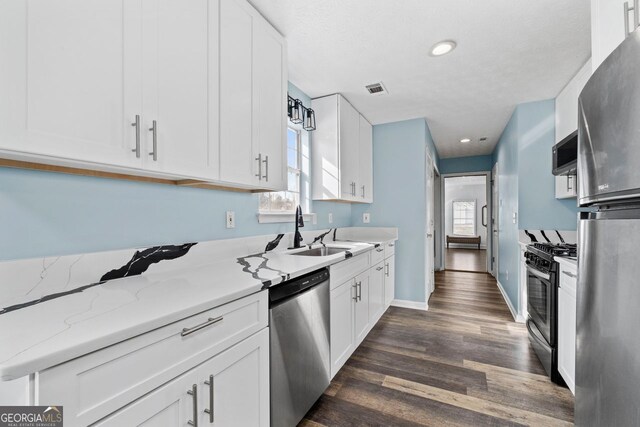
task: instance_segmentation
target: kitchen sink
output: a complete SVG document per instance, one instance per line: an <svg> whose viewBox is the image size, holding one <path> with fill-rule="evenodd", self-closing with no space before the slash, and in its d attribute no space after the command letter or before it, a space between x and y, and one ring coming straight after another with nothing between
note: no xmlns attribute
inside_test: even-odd
<svg viewBox="0 0 640 427"><path fill-rule="evenodd" d="M317 247L319 248L310 249L298 252L290 253L290 255L307 256L328 256L337 254L342 253L350 249L351 248L345 247Z"/></svg>

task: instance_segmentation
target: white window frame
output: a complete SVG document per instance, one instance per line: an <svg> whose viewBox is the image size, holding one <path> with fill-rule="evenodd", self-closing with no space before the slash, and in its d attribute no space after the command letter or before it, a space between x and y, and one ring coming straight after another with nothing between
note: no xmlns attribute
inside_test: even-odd
<svg viewBox="0 0 640 427"><path fill-rule="evenodd" d="M452 203L452 232L454 236L474 237L477 236L477 201L474 199L466 199L464 200L454 200ZM455 207L457 203L473 203L473 220L472 222L473 230L472 234L459 234L455 232L456 226L456 217L455 215L456 211Z"/></svg>

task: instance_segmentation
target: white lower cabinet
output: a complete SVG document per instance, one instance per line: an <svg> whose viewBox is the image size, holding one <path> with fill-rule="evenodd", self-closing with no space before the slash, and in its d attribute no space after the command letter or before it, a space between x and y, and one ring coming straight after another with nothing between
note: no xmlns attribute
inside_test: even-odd
<svg viewBox="0 0 640 427"><path fill-rule="evenodd" d="M354 278L330 291L330 343L331 365L331 376L333 377L339 370L350 356L355 348L354 341L354 321L355 304L354 300L356 294Z"/></svg>
<svg viewBox="0 0 640 427"><path fill-rule="evenodd" d="M120 426L127 425L150 426L175 426L186 425L190 422L194 425L247 426L268 426L270 421L269 412L269 330L265 329L173 380L96 424L98 426Z"/></svg>
<svg viewBox="0 0 640 427"><path fill-rule="evenodd" d="M575 368L576 334L576 299L577 273L574 269L561 265L560 270L560 274L558 296L558 370L567 384L571 391L575 394Z"/></svg>
<svg viewBox="0 0 640 427"><path fill-rule="evenodd" d="M391 255L391 256L385 259L384 272L384 278L385 306L387 307L391 304L395 297L395 255Z"/></svg>

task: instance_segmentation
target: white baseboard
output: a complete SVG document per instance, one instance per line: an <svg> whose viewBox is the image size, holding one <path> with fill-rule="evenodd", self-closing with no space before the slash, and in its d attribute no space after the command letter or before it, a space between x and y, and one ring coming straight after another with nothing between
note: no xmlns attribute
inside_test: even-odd
<svg viewBox="0 0 640 427"><path fill-rule="evenodd" d="M392 306L419 310L426 311L428 310L428 304L425 302L419 302L406 300L402 300L394 299L391 303Z"/></svg>
<svg viewBox="0 0 640 427"><path fill-rule="evenodd" d="M525 321L524 316L523 316L516 311L512 304L503 287L500 282L496 279L498 287L510 311L515 322L520 323L524 323Z"/></svg>

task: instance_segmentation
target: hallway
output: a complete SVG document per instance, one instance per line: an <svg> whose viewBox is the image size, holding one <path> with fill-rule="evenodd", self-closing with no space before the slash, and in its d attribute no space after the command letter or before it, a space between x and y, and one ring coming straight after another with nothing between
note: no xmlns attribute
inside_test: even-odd
<svg viewBox="0 0 640 427"><path fill-rule="evenodd" d="M445 249L445 269L447 270L473 272L481 272L483 273L487 271L486 259L487 255L487 251L484 249L451 248L449 249Z"/></svg>
<svg viewBox="0 0 640 427"><path fill-rule="evenodd" d="M305 426L394 426L567 425L573 425L573 397L568 389L559 387L550 382L529 344L526 327L514 322L492 276L485 274L446 271L436 273L436 290L430 299L428 312L391 307L334 379L327 390L300 425Z"/></svg>

